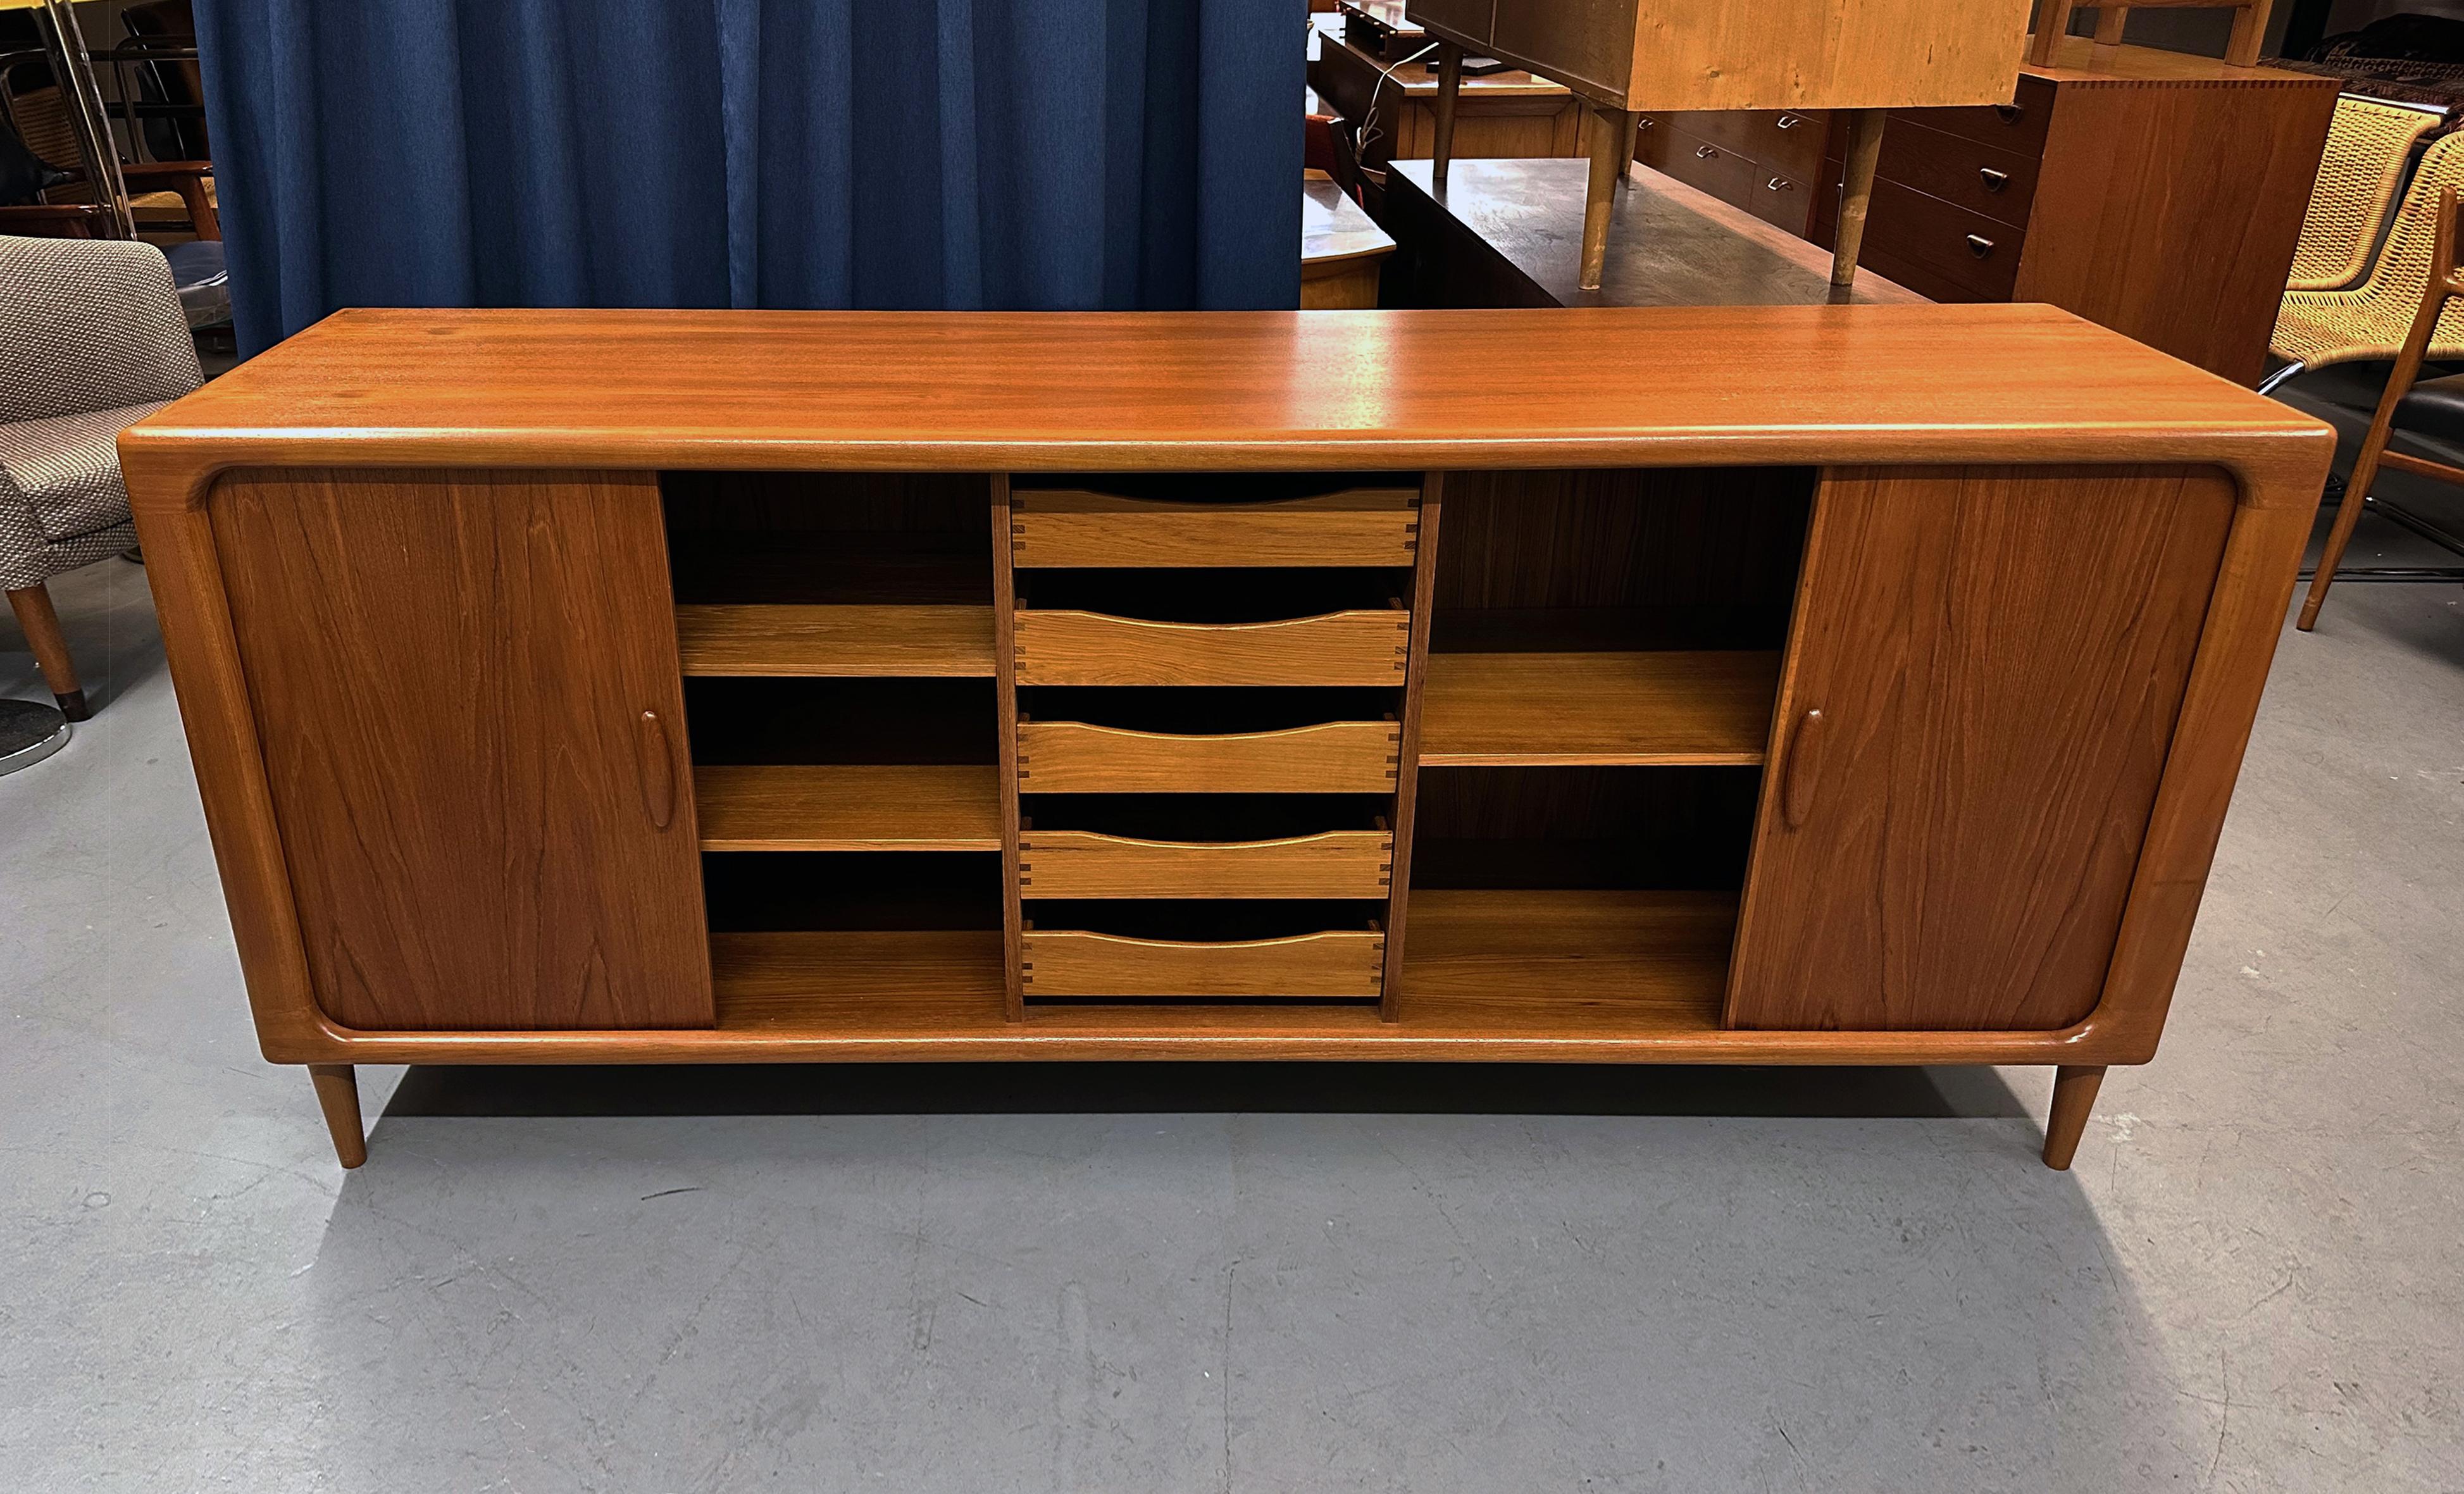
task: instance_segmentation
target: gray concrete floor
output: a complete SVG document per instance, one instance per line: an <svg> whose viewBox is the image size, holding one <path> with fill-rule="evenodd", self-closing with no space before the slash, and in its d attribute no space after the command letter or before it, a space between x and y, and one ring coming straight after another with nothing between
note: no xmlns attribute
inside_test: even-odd
<svg viewBox="0 0 2464 1494"><path fill-rule="evenodd" d="M2464 1490L2464 590L2399 584L2342 587L2315 637L2286 636L2159 1060L2112 1077L2074 1174L2035 1164L2045 1072L802 1070L365 1073L374 1160L352 1175L334 1165L304 1076L259 1061L141 571L114 560L59 582L58 603L104 707L62 755L0 785L0 1487L10 1490ZM40 695L20 642L0 622L0 692Z"/></svg>

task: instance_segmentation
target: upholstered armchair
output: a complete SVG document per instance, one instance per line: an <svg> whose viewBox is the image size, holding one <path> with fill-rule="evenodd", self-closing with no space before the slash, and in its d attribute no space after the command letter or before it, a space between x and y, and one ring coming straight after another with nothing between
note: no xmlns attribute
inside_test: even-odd
<svg viewBox="0 0 2464 1494"><path fill-rule="evenodd" d="M202 378L189 329L162 251L142 242L0 237L0 582L61 711L71 721L86 718L87 706L45 584L51 577L128 549L137 542L115 444L119 430L198 386Z"/></svg>

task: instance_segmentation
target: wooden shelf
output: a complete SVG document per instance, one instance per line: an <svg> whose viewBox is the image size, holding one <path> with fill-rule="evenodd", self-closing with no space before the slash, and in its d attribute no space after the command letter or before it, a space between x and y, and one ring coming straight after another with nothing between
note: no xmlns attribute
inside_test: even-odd
<svg viewBox="0 0 2464 1494"><path fill-rule="evenodd" d="M996 851L1001 848L998 768L990 764L913 765L719 764L695 767L694 788L700 845L704 850L791 851Z"/></svg>
<svg viewBox="0 0 2464 1494"><path fill-rule="evenodd" d="M691 675L910 677L913 676L993 676L993 624L990 606L894 604L684 604L674 608L684 674Z"/></svg>
<svg viewBox="0 0 2464 1494"><path fill-rule="evenodd" d="M1738 902L1734 893L1699 891L1477 890L1420 889L1414 890L1401 977L1400 1024L1411 1029L1437 1027L1508 1036L1576 1030L1708 1031L1719 1028Z"/></svg>
<svg viewBox="0 0 2464 1494"><path fill-rule="evenodd" d="M711 937L717 1027L724 1032L905 1035L1004 1029L1002 937L999 930L967 931L719 933Z"/></svg>
<svg viewBox="0 0 2464 1494"><path fill-rule="evenodd" d="M1764 651L1431 653L1428 658L1419 761L1424 766L1563 766L1567 765L1757 764L1763 762L1777 687L1779 655Z"/></svg>

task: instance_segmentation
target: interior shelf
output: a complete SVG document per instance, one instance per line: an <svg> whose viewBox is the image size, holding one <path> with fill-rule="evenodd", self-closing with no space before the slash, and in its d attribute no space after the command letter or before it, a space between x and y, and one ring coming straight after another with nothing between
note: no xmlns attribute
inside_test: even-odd
<svg viewBox="0 0 2464 1494"><path fill-rule="evenodd" d="M1428 657L1419 761L1424 766L1750 765L1763 763L1778 682L1779 655L1774 651L1772 650L1431 653Z"/></svg>
<svg viewBox="0 0 2464 1494"><path fill-rule="evenodd" d="M737 1030L896 1034L1000 1030L1007 1025L1003 1013L1003 943L999 930L925 930L917 931L810 931L713 934L711 944L718 1028Z"/></svg>
<svg viewBox="0 0 2464 1494"><path fill-rule="evenodd" d="M683 672L690 676L920 677L994 675L993 615L990 605L740 604L678 605L675 610Z"/></svg>
<svg viewBox="0 0 2464 1494"><path fill-rule="evenodd" d="M783 851L858 851L874 850L998 851L1001 846L998 768L987 764L706 764L694 769L694 790L701 848L708 850Z"/></svg>

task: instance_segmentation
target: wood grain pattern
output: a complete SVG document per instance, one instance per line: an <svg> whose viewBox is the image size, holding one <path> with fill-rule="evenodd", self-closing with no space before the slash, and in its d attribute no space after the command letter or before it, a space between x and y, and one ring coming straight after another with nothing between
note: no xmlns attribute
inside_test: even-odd
<svg viewBox="0 0 2464 1494"><path fill-rule="evenodd" d="M2234 511L2233 487L2215 474L2174 470L1981 471L1925 474L1833 472L1818 495L1805 593L1790 653L1740 925L1727 1020L1741 1027L2058 1029L2087 1017L2101 994Z"/></svg>
<svg viewBox="0 0 2464 1494"><path fill-rule="evenodd" d="M1778 677L1778 655L1767 651L1514 652L1431 654L1419 762L1425 766L1638 764L1752 764L1764 761Z"/></svg>
<svg viewBox="0 0 2464 1494"><path fill-rule="evenodd" d="M1020 567L1288 566L1409 566L1415 559L1417 492L1409 489L1362 489L1271 502L1173 502L1067 490L1029 490L1013 496L1013 562Z"/></svg>
<svg viewBox="0 0 2464 1494"><path fill-rule="evenodd" d="M753 851L993 850L1001 849L1000 770L991 764L704 764L693 768L693 786L702 849Z"/></svg>
<svg viewBox="0 0 2464 1494"><path fill-rule="evenodd" d="M1123 617L1078 609L1021 608L1014 623L1020 685L1173 686L1393 686L1402 684L1411 618L1403 609L1349 609L1309 617L1247 624L1193 624Z"/></svg>
<svg viewBox="0 0 2464 1494"><path fill-rule="evenodd" d="M850 677L993 676L992 609L974 606L885 604L687 604L674 608L684 673L691 675Z"/></svg>
<svg viewBox="0 0 2464 1494"><path fill-rule="evenodd" d="M401 1028L617 1028L707 1024L712 1019L694 820L689 804L675 806L663 828L646 808L646 783L687 759L657 486L647 475L341 472L239 474L218 486L209 513L311 981L321 1011L348 1026ZM644 762L637 720L647 711L670 724L667 763Z"/></svg>
<svg viewBox="0 0 2464 1494"><path fill-rule="evenodd" d="M906 1032L1001 1031L1004 1024L1002 936L991 930L926 931L803 931L714 934L711 938L718 1024L729 1032L748 1036L842 1028L894 1035Z"/></svg>
<svg viewBox="0 0 2464 1494"><path fill-rule="evenodd" d="M1269 898L1387 899L1394 853L1394 835L1385 831L1333 831L1270 840L1221 843L1157 841L1074 830L1031 830L1022 834L1020 889L1026 898Z"/></svg>
<svg viewBox="0 0 2464 1494"><path fill-rule="evenodd" d="M1281 999L1376 999L1384 956L1384 934L1371 930L1334 930L1275 939L1199 942L1134 938L1083 931L1027 929L1025 935L1024 987L1027 999L1176 997Z"/></svg>
<svg viewBox="0 0 2464 1494"><path fill-rule="evenodd" d="M1026 720L1019 728L1019 782L1024 792L1384 793L1395 787L1400 725L1393 721L1337 721L1284 730L1203 736L1141 732L1069 721Z"/></svg>
<svg viewBox="0 0 2464 1494"><path fill-rule="evenodd" d="M1422 890L1414 896L1417 925L1402 963L1402 987L1395 1001L1399 1022L1497 1032L1707 1031L1717 1028L1736 915L1736 897L1725 892Z"/></svg>
<svg viewBox="0 0 2464 1494"><path fill-rule="evenodd" d="M2252 479L2249 502L2313 504L2328 428L2282 406L2214 383L2129 340L2046 306L1578 308L1486 312L965 314L673 311L349 310L282 342L121 435L123 466L140 508L186 505L218 468L254 463L885 471L1144 472L1976 462L2217 462ZM1787 368L1784 382L1702 377L1707 349L1724 368ZM1567 368L1617 366L1617 380L1569 380Z"/></svg>

